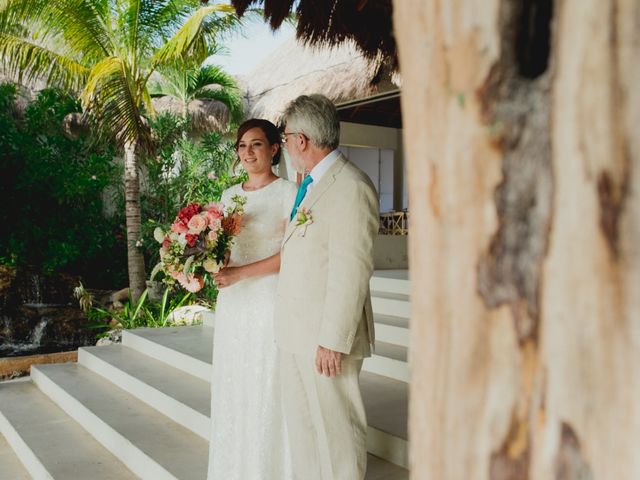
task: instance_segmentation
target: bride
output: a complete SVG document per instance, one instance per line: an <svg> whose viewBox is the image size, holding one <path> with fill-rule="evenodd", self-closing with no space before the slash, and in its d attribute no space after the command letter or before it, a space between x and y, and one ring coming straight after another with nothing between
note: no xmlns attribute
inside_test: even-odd
<svg viewBox="0 0 640 480"><path fill-rule="evenodd" d="M290 457L281 407L276 348L272 323L282 240L297 190L295 184L278 177L272 172L272 165L278 164L281 155L279 131L270 121L252 118L241 125L237 132L236 150L241 163L248 173L248 181L225 190L221 200L227 205L235 194L246 197L242 228L231 250L228 266L214 276L219 289L214 336L211 413L212 420L208 480L284 480L292 478Z"/></svg>

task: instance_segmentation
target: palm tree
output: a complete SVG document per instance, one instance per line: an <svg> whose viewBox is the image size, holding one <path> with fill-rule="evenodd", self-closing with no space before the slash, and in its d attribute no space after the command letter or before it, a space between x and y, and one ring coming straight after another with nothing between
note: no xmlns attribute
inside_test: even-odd
<svg viewBox="0 0 640 480"><path fill-rule="evenodd" d="M196 65L191 59L181 60L174 64L162 68L158 70L162 77L161 81L151 82L148 88L151 97L169 96L179 101L182 107L181 116L185 125L189 118L189 106L194 100L220 102L229 109L229 128L238 125L242 119L243 112L242 105L242 99L239 88L234 78L219 67L212 65Z"/></svg>
<svg viewBox="0 0 640 480"><path fill-rule="evenodd" d="M147 85L151 74L156 70L190 57L200 64L211 49L220 30L238 24L232 8L227 5L200 6L199 0L5 0L0 7L0 60L7 71L24 82L44 78L48 84L80 93L85 118L97 126L96 131L116 141L123 151L129 284L132 298L137 299L144 290L146 277L142 252L138 247L141 237L139 153L151 147L151 136L144 114L154 114Z"/></svg>

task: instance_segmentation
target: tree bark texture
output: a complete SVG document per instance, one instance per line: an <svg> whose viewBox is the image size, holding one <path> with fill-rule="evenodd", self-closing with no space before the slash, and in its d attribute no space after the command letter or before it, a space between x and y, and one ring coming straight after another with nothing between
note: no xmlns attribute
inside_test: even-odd
<svg viewBox="0 0 640 480"><path fill-rule="evenodd" d="M140 185L138 161L136 149L136 145L132 143L126 143L124 149L125 202L126 218L128 263L129 285L132 299L135 301L140 297L146 287L146 277L143 253L141 248L137 246L142 237L141 232L141 216Z"/></svg>
<svg viewBox="0 0 640 480"><path fill-rule="evenodd" d="M394 21L403 85L402 103L411 210L410 261L412 281L410 439L411 478L440 480L613 479L640 479L640 306L640 3L636 0L432 0L416 1L394 0Z"/></svg>

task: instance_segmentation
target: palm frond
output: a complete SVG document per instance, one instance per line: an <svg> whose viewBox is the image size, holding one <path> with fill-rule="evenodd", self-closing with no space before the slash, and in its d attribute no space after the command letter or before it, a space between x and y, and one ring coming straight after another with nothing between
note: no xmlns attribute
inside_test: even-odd
<svg viewBox="0 0 640 480"><path fill-rule="evenodd" d="M214 65L204 65L194 71L193 78L190 88L194 93L205 87L211 85L218 85L221 87L231 89L238 89L238 85L234 78L219 67Z"/></svg>
<svg viewBox="0 0 640 480"><path fill-rule="evenodd" d="M216 44L222 39L230 38L230 35L238 33L244 34L244 25L253 18L253 16L240 18L234 13L212 16L208 17L203 23L202 30L204 36L208 39L211 44Z"/></svg>
<svg viewBox="0 0 640 480"><path fill-rule="evenodd" d="M150 44L164 43L179 30L185 20L195 9L199 2L170 0L160 1L146 0L139 16L139 26L140 38L150 40Z"/></svg>
<svg viewBox="0 0 640 480"><path fill-rule="evenodd" d="M111 42L106 28L103 13L99 8L101 2L92 2L88 0L69 0L50 2L39 0L8 0L0 16L0 31L8 33L12 25L24 25L34 36L44 41L49 37L55 36L64 38L66 51L77 61L81 58L100 58L112 50Z"/></svg>
<svg viewBox="0 0 640 480"><path fill-rule="evenodd" d="M142 101L144 106L147 113L150 117L155 118L157 113L156 112L155 108L152 101L152 98L148 89L144 87L142 94Z"/></svg>
<svg viewBox="0 0 640 480"><path fill-rule="evenodd" d="M220 4L201 8L188 18L180 30L161 48L156 53L153 58L153 64L158 65L170 63L182 57L191 55L203 60L208 50L206 42L203 33L203 25L206 18L215 13L220 13L233 14L233 8L228 5Z"/></svg>
<svg viewBox="0 0 640 480"><path fill-rule="evenodd" d="M122 41L120 43L125 46L128 51L135 52L142 57L150 56L158 46L163 44L177 31L188 16L194 9L189 3L172 0L128 0L126 7L122 14L120 25Z"/></svg>
<svg viewBox="0 0 640 480"><path fill-rule="evenodd" d="M183 84L179 85L173 82L171 76L164 75L162 81L149 82L147 87L150 95L152 97L170 96L178 99L182 101L186 101L184 85Z"/></svg>
<svg viewBox="0 0 640 480"><path fill-rule="evenodd" d="M57 86L66 90L79 90L87 76L88 70L82 65L66 57L33 42L13 35L0 33L0 61L7 72L22 82L29 82L39 79L45 79L48 84Z"/></svg>
<svg viewBox="0 0 640 480"><path fill-rule="evenodd" d="M108 57L94 66L90 74L85 88L81 96L81 100L86 113L99 127L101 131L107 132L121 144L132 142L144 148L150 146L149 130L141 115L140 107L142 98L136 94L135 85L126 64L119 57Z"/></svg>

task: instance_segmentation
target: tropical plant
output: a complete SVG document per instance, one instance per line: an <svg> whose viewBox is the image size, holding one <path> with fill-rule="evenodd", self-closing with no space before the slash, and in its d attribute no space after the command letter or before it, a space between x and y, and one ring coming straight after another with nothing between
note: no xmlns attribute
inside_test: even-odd
<svg viewBox="0 0 640 480"><path fill-rule="evenodd" d="M139 248L141 232L139 157L141 152L150 150L152 145L150 130L144 115L154 113L147 85L152 72L186 58L202 63L209 52L219 30L237 23L232 7L220 4L201 7L199 0L160 0L152 1L130 0L6 0L0 5L0 58L5 69L22 80L45 79L48 84L80 92L84 116L93 123L101 134L116 141L124 156L124 177L129 284L132 297L137 301L145 287L145 272L143 254Z"/></svg>
<svg viewBox="0 0 640 480"><path fill-rule="evenodd" d="M174 114L161 114L150 122L157 142L157 156L144 156L143 161L147 181L142 196L142 206L143 216L148 219L143 225L142 247L145 253L145 260L154 266L158 261L158 246L153 237L153 230L159 226L166 230L174 220L179 209L192 202L204 204L213 201L219 201L224 190L246 179L246 173L234 172L233 165L237 157L233 142L216 132L203 135L198 142L180 137L180 121ZM209 292L214 298L216 292Z"/></svg>
<svg viewBox="0 0 640 480"><path fill-rule="evenodd" d="M148 89L151 96L156 97L169 96L179 101L181 105L181 116L184 127L184 137L185 139L190 118L189 107L196 99L203 102L219 102L225 105L229 111L229 123L228 128L232 129L239 124L243 117L242 98L238 86L234 78L215 65L196 65L192 59L180 59L173 64L158 69L162 77L161 81L151 82Z"/></svg>
<svg viewBox="0 0 640 480"><path fill-rule="evenodd" d="M0 84L0 190L2 194L0 205L0 222L4 227L0 240L0 262L23 266L28 265L43 273L63 272L81 276L85 282L96 288L108 288L126 281L126 244L124 240L124 209L117 211L115 216L104 217L105 204L114 200L123 203L120 199L113 199L105 193L105 188L119 181L118 172L113 162L115 152L112 147L84 137L68 139L63 127L63 119L70 113L79 111L80 107L78 100L55 89L43 89L29 104L18 103L16 99L22 94L14 85Z"/></svg>
<svg viewBox="0 0 640 480"><path fill-rule="evenodd" d="M179 325L172 314L179 308L194 301L194 296L189 292L171 296L170 288L165 288L163 295L159 301L151 301L148 296L148 290L144 290L141 296L135 301L130 297L120 308L106 306L92 302L88 307L87 316L93 328L105 332L97 336L104 336L108 330L113 329L156 328Z"/></svg>

